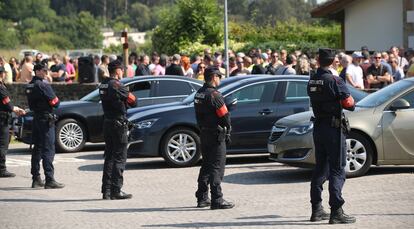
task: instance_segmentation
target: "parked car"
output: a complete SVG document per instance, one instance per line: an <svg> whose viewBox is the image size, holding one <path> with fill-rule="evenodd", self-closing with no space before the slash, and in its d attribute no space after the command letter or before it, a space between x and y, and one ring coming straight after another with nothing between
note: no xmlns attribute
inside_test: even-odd
<svg viewBox="0 0 414 229"><path fill-rule="evenodd" d="M267 139L274 121L291 114L305 111L309 109L309 100L306 90L307 82L309 78L305 76L266 76L232 77L223 81L224 85L220 85L219 90L223 95L227 106L231 113L232 127L232 143L227 148L228 153L267 153ZM129 156L139 155L154 156L162 156L169 165L179 167L194 165L200 158L200 147L199 130L197 126L193 105L194 95L190 95L182 103L146 110L137 109L129 111L129 120L137 126L131 131L130 138ZM229 84L227 80L234 80Z"/></svg>
<svg viewBox="0 0 414 229"><path fill-rule="evenodd" d="M58 116L58 120L56 124L56 142L57 150L63 152L76 152L82 150L86 142L103 142L103 113L98 88L82 98L78 101L73 101L61 102L60 106L54 111ZM128 78L121 80L137 98L137 103L139 107L144 107L155 104L165 104L176 101L181 101L189 95L199 89L202 85L202 81L178 76L162 76L158 77L152 76L139 76L141 77ZM32 134L32 112L22 117L18 118L15 124L16 134L18 140L28 144L32 144L31 132Z"/></svg>
<svg viewBox="0 0 414 229"><path fill-rule="evenodd" d="M350 119L351 133L346 139L347 153L347 163L345 169L348 177L355 177L364 175L372 165L410 165L414 164L414 142L412 137L414 134L414 78L399 81L367 96L356 104L356 110L353 112L346 112L346 116ZM313 130L313 123L309 121L313 113L311 112L304 112L281 119L274 124L268 143L268 149L270 153L270 159L287 164L298 166L311 166L315 164L314 149L312 134Z"/></svg>

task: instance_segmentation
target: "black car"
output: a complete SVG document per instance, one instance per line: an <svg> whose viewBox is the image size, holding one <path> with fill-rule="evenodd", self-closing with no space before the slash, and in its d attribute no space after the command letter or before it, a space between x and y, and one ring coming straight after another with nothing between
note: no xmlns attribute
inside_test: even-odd
<svg viewBox="0 0 414 229"><path fill-rule="evenodd" d="M228 153L267 153L267 139L273 124L276 120L292 114L309 110L309 100L306 89L309 78L305 76L267 76L234 77L224 80L219 89L225 98L226 103L231 115L232 125L232 143L227 148ZM169 165L176 166L192 166L201 158L199 132L196 122L193 104L194 93L182 102L145 110L139 109L131 109L128 113L129 120L136 125L131 131L128 155L162 156Z"/></svg>
<svg viewBox="0 0 414 229"><path fill-rule="evenodd" d="M98 91L97 89L77 101L73 101L61 102L59 108L54 111L58 116L58 120L56 124L56 142L57 150L61 152L73 152L80 151L84 146L86 142L103 142L103 112ZM164 104L182 100L192 93L196 91L202 86L203 82L198 80L179 76L139 76L141 77L127 78L121 80L137 98L139 108L155 104ZM31 133L31 126L33 118L31 112L28 115L18 118L16 122L16 135L18 140L28 144L32 144Z"/></svg>

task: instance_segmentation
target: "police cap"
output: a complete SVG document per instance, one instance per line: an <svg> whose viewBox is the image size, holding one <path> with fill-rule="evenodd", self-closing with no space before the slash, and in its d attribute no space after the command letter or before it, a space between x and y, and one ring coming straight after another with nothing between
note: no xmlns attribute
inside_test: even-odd
<svg viewBox="0 0 414 229"><path fill-rule="evenodd" d="M42 63L38 63L34 66L33 70L36 71L43 70L47 71L48 69L48 65L44 63L40 62Z"/></svg>
<svg viewBox="0 0 414 229"><path fill-rule="evenodd" d="M108 64L108 68L109 72L113 72L117 69L120 68L118 69L123 69L123 65L121 61L117 60L115 60L113 61Z"/></svg>
<svg viewBox="0 0 414 229"><path fill-rule="evenodd" d="M335 50L331 49L319 49L319 59L322 60L333 60L335 57Z"/></svg>
<svg viewBox="0 0 414 229"><path fill-rule="evenodd" d="M215 74L219 76L221 78L223 75L222 71L221 73L218 67L214 66L210 66L206 68L204 72L204 77L206 81L210 81L213 77Z"/></svg>
<svg viewBox="0 0 414 229"><path fill-rule="evenodd" d="M5 68L2 66L0 66L0 73L5 72Z"/></svg>

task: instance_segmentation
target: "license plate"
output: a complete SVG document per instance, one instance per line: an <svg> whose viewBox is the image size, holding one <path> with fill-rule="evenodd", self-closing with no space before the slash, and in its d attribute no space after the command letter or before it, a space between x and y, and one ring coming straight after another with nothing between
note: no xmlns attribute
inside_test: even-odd
<svg viewBox="0 0 414 229"><path fill-rule="evenodd" d="M275 150L276 147L272 144L268 144L268 152L271 153L275 153L276 149Z"/></svg>

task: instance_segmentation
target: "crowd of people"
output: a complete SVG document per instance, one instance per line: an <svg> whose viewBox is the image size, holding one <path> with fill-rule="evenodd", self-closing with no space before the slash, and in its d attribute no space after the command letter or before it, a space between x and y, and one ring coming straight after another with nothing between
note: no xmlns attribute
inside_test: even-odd
<svg viewBox="0 0 414 229"><path fill-rule="evenodd" d="M343 78L349 84L356 88L362 89L378 89L401 79L414 76L414 51L409 49L406 53L403 48L394 46L387 51L381 52L369 51L367 46L363 46L360 51L356 51L349 55L344 52L338 52L331 67L332 73ZM315 53L303 52L299 50L289 53L283 49L279 51L270 49L262 50L258 48L250 50L246 53L229 51L229 76L256 74L287 75L310 75L315 73L318 66L317 56ZM210 66L216 66L225 74L225 63L223 53L219 52L212 53L211 49L205 49L203 53L189 57L189 56L176 54L169 56L154 52L149 56L145 54L139 55L133 51L129 56L125 77L130 77L148 75L178 75L203 80L205 69ZM68 56L61 57L57 54L53 54L50 58L44 59L42 53L38 53L34 56L28 55L20 61L13 57L7 62L5 58L0 57L0 65L6 69L6 83L19 82L30 82L34 75L33 66L38 62L46 61L51 71L45 79L50 82L61 82L70 83L78 81L79 69L79 63L77 58L72 59ZM105 77L109 77L108 64L112 61L123 57L112 55L104 55L100 56L93 56L93 82L101 82Z"/></svg>

